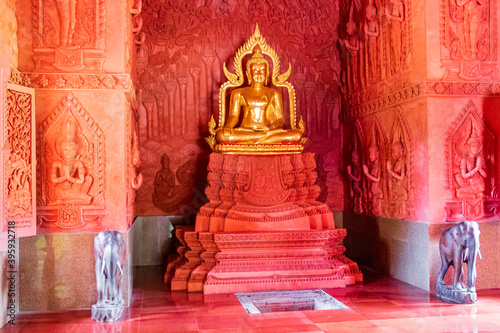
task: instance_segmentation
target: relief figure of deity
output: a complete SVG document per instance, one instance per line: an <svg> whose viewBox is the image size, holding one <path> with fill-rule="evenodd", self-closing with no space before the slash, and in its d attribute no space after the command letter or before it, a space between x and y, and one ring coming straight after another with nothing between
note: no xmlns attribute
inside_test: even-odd
<svg viewBox="0 0 500 333"><path fill-rule="evenodd" d="M358 88L358 52L360 49L359 42L359 38L357 33L357 29L355 21L354 21L351 16L346 25L348 36L345 40L341 40L341 44L343 44L348 52L349 56L349 62L348 66L350 70L348 75L351 74L352 76L349 85L351 92Z"/></svg>
<svg viewBox="0 0 500 333"><path fill-rule="evenodd" d="M408 199L408 192L406 186L406 169L405 164L404 149L403 145L401 141L397 141L392 144L392 161L387 161L387 167L388 173L390 177L390 189L392 196L392 200L405 201Z"/></svg>
<svg viewBox="0 0 500 333"><path fill-rule="evenodd" d="M455 179L460 187L456 189L456 194L458 198L475 198L482 197L486 188L485 183L485 178L487 177L486 164L485 159L481 156L482 146L482 140L475 132L473 127L470 135L466 142L467 153L462 158L460 164L460 173L455 174Z"/></svg>
<svg viewBox="0 0 500 333"><path fill-rule="evenodd" d="M369 4L365 10L365 14L367 21L364 27L364 31L366 35L367 39L368 51L368 61L367 68L369 69L370 77L374 78L376 76L377 68L377 54L378 50L377 43L378 37L380 33L379 30L379 22L377 18L377 10L373 3L373 0L371 0Z"/></svg>
<svg viewBox="0 0 500 333"><path fill-rule="evenodd" d="M61 158L53 162L51 166L50 176L50 180L53 185L52 200L52 204L68 204L89 205L93 199L88 193L93 181L92 176L86 173L85 167L78 157L78 151L79 147L75 140L77 136L77 125L68 119L60 128L62 135L56 144L57 150Z"/></svg>
<svg viewBox="0 0 500 333"><path fill-rule="evenodd" d="M404 20L404 5L402 0L391 0L389 6L385 8L386 16L390 19L391 23L391 46L393 54L394 62L396 69L400 69L402 53L402 23Z"/></svg>
<svg viewBox="0 0 500 333"><path fill-rule="evenodd" d="M478 50L478 45L481 22L482 18L481 19L482 8L487 0L456 0L456 5L463 11L462 28L462 35L461 42L462 46L465 51L465 58L473 59L477 58Z"/></svg>
<svg viewBox="0 0 500 333"><path fill-rule="evenodd" d="M368 155L369 161L368 165L363 164L363 171L368 180L369 187L368 188L368 199L372 201L372 205L371 209L373 214L380 215L382 211L381 203L384 196L382 188L382 168L380 160L380 150L378 144L374 143L369 147L369 153Z"/></svg>
<svg viewBox="0 0 500 333"><path fill-rule="evenodd" d="M60 34L60 46L65 46L73 44L73 36L75 32L76 18L76 10L77 0L54 0L58 11L59 16Z"/></svg>
<svg viewBox="0 0 500 333"><path fill-rule="evenodd" d="M357 149L354 149L351 154L351 160L352 164L347 166L347 172L349 177L350 183L350 193L351 199L353 203L353 209L355 213L363 213L362 204L362 189L361 185L362 173L361 167L360 154Z"/></svg>

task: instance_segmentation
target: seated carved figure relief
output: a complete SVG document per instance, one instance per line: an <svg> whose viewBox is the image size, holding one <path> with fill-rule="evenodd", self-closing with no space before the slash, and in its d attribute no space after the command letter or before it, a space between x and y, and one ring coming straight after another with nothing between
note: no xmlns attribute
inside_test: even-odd
<svg viewBox="0 0 500 333"><path fill-rule="evenodd" d="M78 128L76 124L69 119L60 126L60 131L61 135L56 141L56 150L60 158L52 163L50 174L50 180L52 184L49 194L50 204L74 204L89 205L92 200L92 196L88 194L92 183L92 176L88 174L84 165L79 159L78 151L79 146L76 142Z"/></svg>
<svg viewBox="0 0 500 333"><path fill-rule="evenodd" d="M235 74L229 72L224 65L224 72L229 81L222 85L220 92L219 119L219 128L215 128L216 124L213 118L209 124L211 136L206 139L213 151L223 153L248 153L253 154L300 153L306 140L301 136L306 128L301 118L298 129L295 125L296 116L294 90L291 84L286 81L291 72L291 66L285 74L279 75L279 60L275 52L267 45L257 26L255 32L250 38L249 41L237 51L235 59ZM281 93L277 89L267 86L268 77L271 73L273 86L287 88L290 101L290 129L285 129L285 112ZM243 63L245 55L253 55L246 61L246 74L248 81L248 85L244 87ZM235 88L231 93L227 112L226 98L228 88ZM265 56L271 57L273 64L272 74L270 65Z"/></svg>
<svg viewBox="0 0 500 333"><path fill-rule="evenodd" d="M106 215L105 208L105 157L104 134L92 117L70 92L61 102L54 112L47 117L40 125L38 130L37 145L38 163L37 170L37 218L41 228L79 228L89 224L88 228L97 227Z"/></svg>

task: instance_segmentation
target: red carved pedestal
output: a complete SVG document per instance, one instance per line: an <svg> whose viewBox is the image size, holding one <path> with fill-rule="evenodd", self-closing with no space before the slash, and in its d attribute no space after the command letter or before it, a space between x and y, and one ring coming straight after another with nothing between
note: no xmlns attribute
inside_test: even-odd
<svg viewBox="0 0 500 333"><path fill-rule="evenodd" d="M291 155L263 156L225 155L213 153L210 157L207 196L210 202L201 208L196 220L195 232L185 232L184 239L191 250L185 254L188 262L176 270L172 283L172 290L202 291L206 294L257 290L343 287L363 280L357 264L342 255L345 249L340 243L346 235L345 229L335 229L333 216L326 205L316 201L321 189L315 183L317 178L315 156L310 153Z"/></svg>

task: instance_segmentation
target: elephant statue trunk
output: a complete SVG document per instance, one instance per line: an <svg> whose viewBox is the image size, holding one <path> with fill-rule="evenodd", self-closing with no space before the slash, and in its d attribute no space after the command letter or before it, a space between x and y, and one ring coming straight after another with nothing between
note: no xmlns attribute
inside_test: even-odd
<svg viewBox="0 0 500 333"><path fill-rule="evenodd" d="M475 284L477 275L476 266L477 254L481 258L479 237L480 233L478 224L473 221L463 221L458 224L444 231L441 235L439 245L440 253L442 264L439 271L436 283L436 295L443 300L458 303L473 303L477 298ZM444 277L450 266L454 266L453 283L453 287L446 286L444 282ZM467 264L467 281L466 288L463 282L463 274L464 276L463 264Z"/></svg>

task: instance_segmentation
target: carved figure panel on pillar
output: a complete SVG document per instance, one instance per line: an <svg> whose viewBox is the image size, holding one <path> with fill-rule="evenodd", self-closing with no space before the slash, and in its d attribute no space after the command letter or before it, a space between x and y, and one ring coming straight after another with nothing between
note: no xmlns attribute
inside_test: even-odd
<svg viewBox="0 0 500 333"><path fill-rule="evenodd" d="M356 213L360 214L364 212L363 207L365 206L363 194L363 175L362 164L363 166L362 156L360 152L365 143L364 136L359 120L356 119L354 131L349 149L351 161L351 164L347 166L347 172L349 179L349 190L351 201L351 209Z"/></svg>
<svg viewBox="0 0 500 333"><path fill-rule="evenodd" d="M340 5L340 43L344 52L341 60L347 70L342 77L343 104L348 108L379 97L392 91L396 91L411 84L412 24L412 0L371 0L361 1L341 0ZM360 33L357 37L355 30L358 23ZM352 79L353 75L359 75L359 80ZM358 59L353 59L354 55Z"/></svg>
<svg viewBox="0 0 500 333"><path fill-rule="evenodd" d="M2 145L0 173L2 189L4 200L0 200L0 219L0 231L7 231L7 221L9 221L9 228L15 227L16 235L21 237L36 234L35 195L36 191L35 182L35 140L34 119L35 115L34 104L34 90L10 82L2 93L5 97L5 108L1 110L0 133L0 144Z"/></svg>
<svg viewBox="0 0 500 333"><path fill-rule="evenodd" d="M39 225L44 228L53 228L52 222L56 226L62 228L76 228L84 226L87 222L91 224L89 228L97 226L105 215L104 208L105 168L104 133L70 92L63 100L55 111L39 126L37 147L39 177L37 183L37 205Z"/></svg>
<svg viewBox="0 0 500 333"><path fill-rule="evenodd" d="M412 211L413 192L412 175L413 177L412 167L411 132L407 122L402 113L401 107L398 112L391 131L391 143L388 149L387 171L388 173L387 179L388 183L388 203L387 215L401 219L408 218Z"/></svg>
<svg viewBox="0 0 500 333"><path fill-rule="evenodd" d="M454 221L465 218L471 220L476 220L489 217L493 214L497 214L498 199L497 194L497 180L495 174L495 136L478 114L478 109L470 100L460 115L453 123L448 131L446 140L447 148L446 164L447 182L447 200L445 206L446 216L444 221Z"/></svg>
<svg viewBox="0 0 500 333"><path fill-rule="evenodd" d="M441 0L441 58L443 67L445 70L445 78L461 78L466 80L493 79L496 74L496 63L497 25L492 23L492 18L496 13L497 1L481 0Z"/></svg>
<svg viewBox="0 0 500 333"><path fill-rule="evenodd" d="M384 192L383 180L384 172L383 164L384 159L385 139L378 120L375 120L371 131L371 135L367 143L368 145L365 151L367 164L363 164L363 172L367 179L367 183L365 187L365 191L367 200L367 207L365 210L367 213L379 216L383 215L383 202L385 197Z"/></svg>
<svg viewBox="0 0 500 333"><path fill-rule="evenodd" d="M349 90L349 94L351 95L359 90L359 60L360 43L358 33L357 24L354 20L354 2L352 2L349 13L349 20L346 24L346 28L347 36L345 39L340 39L341 46L344 46L347 53L347 85Z"/></svg>
<svg viewBox="0 0 500 333"><path fill-rule="evenodd" d="M374 4L374 0L370 0L368 5L365 9L366 22L364 26L364 30L366 42L366 64L367 76L371 82L375 82L378 78L380 66L379 61L380 58L378 53L380 45L379 47L380 26L379 21L377 17L377 9Z"/></svg>
<svg viewBox="0 0 500 333"><path fill-rule="evenodd" d="M105 0L88 1L72 0L59 0L53 1L33 0L33 40L35 68L36 71L48 70L77 71L84 69L101 70L104 62L105 36Z"/></svg>
<svg viewBox="0 0 500 333"><path fill-rule="evenodd" d="M393 65L394 65L396 72L401 69L401 65L403 53L402 41L403 37L402 32L403 32L402 25L405 17L404 12L405 8L402 0L391 0L388 4L385 9L385 13L387 17L390 21L391 29L390 37L391 43L391 49L392 53L389 53L389 56Z"/></svg>

